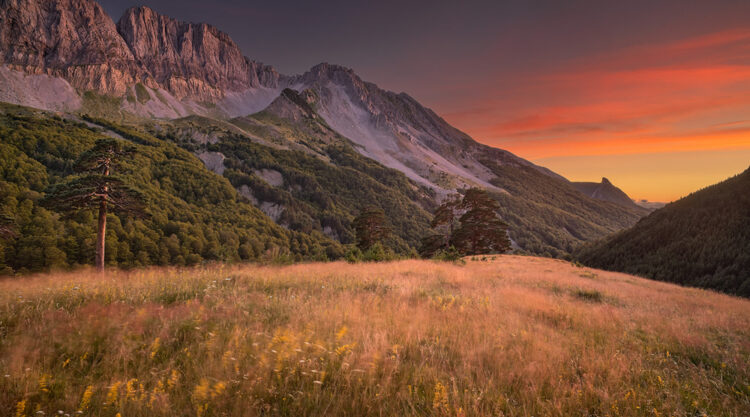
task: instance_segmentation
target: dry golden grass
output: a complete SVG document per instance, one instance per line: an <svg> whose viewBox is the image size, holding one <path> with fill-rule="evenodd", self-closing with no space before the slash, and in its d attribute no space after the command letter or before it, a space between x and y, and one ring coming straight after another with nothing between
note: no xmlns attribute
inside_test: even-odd
<svg viewBox="0 0 750 417"><path fill-rule="evenodd" d="M504 256L460 265L422 261L351 265L343 263L309 264L281 267L239 266L183 270L163 269L111 273L106 279L89 272L46 275L0 282L0 416L25 416L58 414L104 416L402 415L667 416L704 415L750 416L750 301L701 290L683 288L624 275L576 267L562 261L528 257Z"/></svg>

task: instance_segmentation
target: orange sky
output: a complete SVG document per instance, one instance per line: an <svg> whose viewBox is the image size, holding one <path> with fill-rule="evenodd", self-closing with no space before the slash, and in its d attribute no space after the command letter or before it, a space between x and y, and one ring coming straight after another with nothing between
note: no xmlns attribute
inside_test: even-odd
<svg viewBox="0 0 750 417"><path fill-rule="evenodd" d="M474 103L469 109L444 114L447 120L466 131L479 141L503 148L554 170L572 180L598 181L604 175L634 198L655 201L670 201L745 170L750 166L750 28L734 28L673 41L624 48L569 60L552 68L544 68L517 78L513 86L505 87L496 95Z"/></svg>

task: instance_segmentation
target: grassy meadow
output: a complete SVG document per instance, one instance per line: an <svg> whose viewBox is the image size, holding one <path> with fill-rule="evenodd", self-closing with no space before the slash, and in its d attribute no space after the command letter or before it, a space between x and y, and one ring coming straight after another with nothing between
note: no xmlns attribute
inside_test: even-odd
<svg viewBox="0 0 750 417"><path fill-rule="evenodd" d="M91 271L49 274L0 281L0 416L70 415L123 417L138 416L373 415L500 416L750 416L750 300L575 266L558 260L512 256L471 259L464 265L426 261L405 261L377 264L322 263L287 266L219 266L191 269L153 269L111 272L104 278Z"/></svg>

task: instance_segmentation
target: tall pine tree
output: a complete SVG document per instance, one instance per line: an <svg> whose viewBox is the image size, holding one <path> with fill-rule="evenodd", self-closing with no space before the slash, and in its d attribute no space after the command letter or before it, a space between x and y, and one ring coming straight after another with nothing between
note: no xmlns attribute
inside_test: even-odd
<svg viewBox="0 0 750 417"><path fill-rule="evenodd" d="M86 209L98 210L98 216L95 265L101 272L104 268L107 214L110 212L138 217L146 217L145 199L142 193L128 185L123 178L114 174L115 169L120 168L125 158L134 152L134 148L127 146L122 141L114 139L101 139L96 142L93 148L83 153L76 162L75 167L79 174L62 183L56 184L49 188L42 202L46 207L65 213L70 213Z"/></svg>

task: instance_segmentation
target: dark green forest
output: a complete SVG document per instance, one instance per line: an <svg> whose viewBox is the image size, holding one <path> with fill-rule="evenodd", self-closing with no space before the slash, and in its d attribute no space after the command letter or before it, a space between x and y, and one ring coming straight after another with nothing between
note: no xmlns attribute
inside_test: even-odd
<svg viewBox="0 0 750 417"><path fill-rule="evenodd" d="M192 265L205 261L280 260L327 259L343 256L343 246L315 230L305 233L287 230L276 224L240 196L228 180L207 170L198 158L174 144L122 127L120 134L135 146L135 152L118 174L148 197L148 218L135 219L109 214L106 246L106 261L109 266L131 267L149 265ZM7 231L0 239L0 271L6 273L38 271L93 263L95 227L94 213L84 210L66 218L42 207L40 201L48 187L73 174L73 164L77 157L105 135L102 129L90 123L74 121L16 106L4 105L0 114L0 209Z"/></svg>
<svg viewBox="0 0 750 417"><path fill-rule="evenodd" d="M576 255L581 262L592 267L615 270L679 284L713 289L750 298L750 209L750 168L744 173L694 193L655 211L632 227L600 242L584 246Z"/></svg>

